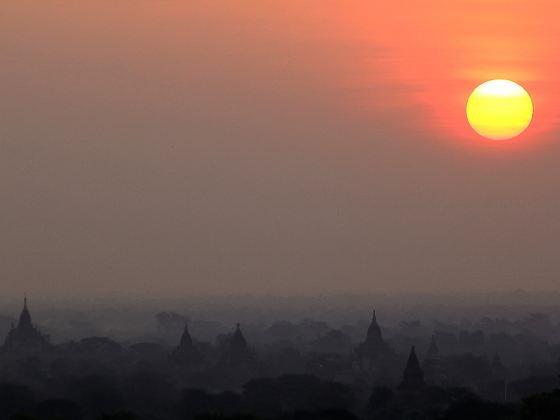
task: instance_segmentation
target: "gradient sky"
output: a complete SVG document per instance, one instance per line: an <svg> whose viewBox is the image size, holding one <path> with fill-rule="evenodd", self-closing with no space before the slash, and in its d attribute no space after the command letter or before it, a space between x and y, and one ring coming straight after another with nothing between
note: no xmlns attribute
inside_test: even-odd
<svg viewBox="0 0 560 420"><path fill-rule="evenodd" d="M504 0L442 0L383 2L336 0L136 1L17 1L4 3L0 17L0 190L2 194L0 292L20 296L23 292L53 295L131 293L155 296L218 293L302 293L556 288L560 275L560 220L558 118L560 87L557 48L560 42L559 8L554 1ZM481 139L467 125L464 108L470 91L485 79L508 78L520 83L534 96L534 124L518 139L499 143Z"/></svg>

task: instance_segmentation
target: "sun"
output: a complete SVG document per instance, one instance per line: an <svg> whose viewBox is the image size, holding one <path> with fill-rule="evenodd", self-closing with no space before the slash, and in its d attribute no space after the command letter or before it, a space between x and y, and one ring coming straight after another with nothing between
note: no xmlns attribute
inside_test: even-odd
<svg viewBox="0 0 560 420"><path fill-rule="evenodd" d="M474 89L468 100L466 110L468 122L475 132L486 138L493 140L506 140L514 138L527 129L531 122L533 114L533 108L532 101L527 91L517 83L502 79L495 79L483 83Z"/></svg>

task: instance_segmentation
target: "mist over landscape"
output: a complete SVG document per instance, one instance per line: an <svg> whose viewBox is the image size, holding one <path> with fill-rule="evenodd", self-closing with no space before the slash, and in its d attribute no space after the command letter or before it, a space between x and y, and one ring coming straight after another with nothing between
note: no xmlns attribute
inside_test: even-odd
<svg viewBox="0 0 560 420"><path fill-rule="evenodd" d="M1 4L0 25L0 420L560 420L560 197L556 183L560 176L559 5L551 0L364 1L360 0L119 0L8 0Z"/></svg>
<svg viewBox="0 0 560 420"><path fill-rule="evenodd" d="M441 322L450 326L472 328L486 318L514 323L529 319L533 314L543 314L549 317L552 324L560 323L560 292L529 292L519 290L511 292L426 294L336 294L309 296L240 295L236 296L197 296L178 298L158 298L117 296L102 298L76 297L72 298L38 297L30 295L35 320L54 342L59 342L95 335L107 336L120 341L148 340L152 341L171 340L170 344L177 340L183 329L181 321L175 326L174 336L164 335L159 328L157 317L158 313L173 313L180 316L185 323L188 319L191 330L201 339L212 341L217 334L227 332L237 321L243 324L248 335L261 335L273 324L285 321L295 323L311 320L325 323L333 328L350 327L352 340L360 341L362 333L359 328L367 323L374 308L383 315L383 326L389 331L397 330L403 322L420 321L427 336ZM21 308L21 298L8 299L4 297L0 301L0 335L7 333L12 322L16 322ZM554 340L556 336L544 337Z"/></svg>
<svg viewBox="0 0 560 420"><path fill-rule="evenodd" d="M560 294L518 290L513 292L432 294L340 294L308 296L214 296L164 299L123 297L62 299L39 297L0 301L0 335L6 336L0 354L0 419L200 419L208 416L281 418L384 419L404 418L420 414L428 419L460 419L464 410L503 416L499 419L533 419L558 394L545 394L558 386L560 370Z"/></svg>

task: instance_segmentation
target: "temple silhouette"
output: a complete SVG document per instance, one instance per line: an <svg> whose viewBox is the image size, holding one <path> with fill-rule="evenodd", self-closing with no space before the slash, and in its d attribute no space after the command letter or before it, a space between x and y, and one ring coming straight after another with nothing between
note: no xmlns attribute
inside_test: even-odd
<svg viewBox="0 0 560 420"><path fill-rule="evenodd" d="M436 342L435 335L432 335L430 345L423 361L422 366L425 376L426 383L430 385L444 385L446 381L446 376L443 368L441 364L440 350L439 349Z"/></svg>
<svg viewBox="0 0 560 420"><path fill-rule="evenodd" d="M424 378L424 374L421 367L415 350L415 346L412 346L407 362L406 366L404 370L401 382L399 386L399 392L407 394L411 393L415 393L424 389L426 385Z"/></svg>
<svg viewBox="0 0 560 420"><path fill-rule="evenodd" d="M388 329L385 338L375 310L365 325L361 319L356 327L331 328L327 323L306 320L299 323L284 321L266 329L252 326L249 343L239 322L226 334L221 323L215 335L207 333L208 322L192 322L184 315L155 316L170 327L158 329L158 335L137 336L136 340L118 342L116 338L100 335L74 337L51 344L49 338L33 323L27 297L18 318L9 330L10 317L5 317L4 331L8 331L0 356L0 379L15 386L5 388L0 403L7 407L21 389L37 390L50 399L37 405L31 398L25 407L34 415L42 409L60 417L29 417L81 420L99 417L104 413L131 407L146 418L195 419L201 411L229 415L237 410L246 410L269 419L299 420L324 418L334 420L379 419L455 419L443 415L455 404L479 404L484 397L495 408L497 402L505 402L508 410L528 394L554 389L558 382L558 371L549 365L549 376L521 377L512 366L512 355L507 348L494 348L501 335L491 336L486 352L472 353L478 334L464 330L456 331L465 338L452 348L442 331L427 328L407 330L408 326ZM0 409L0 420L12 420L22 407L17 400L8 416ZM334 407L342 417L323 415ZM311 409L312 417L291 416ZM190 333L195 330L200 333L200 341ZM533 354L529 353L524 360L533 360ZM162 409L170 417L161 417Z"/></svg>
<svg viewBox="0 0 560 420"><path fill-rule="evenodd" d="M121 345L109 337L97 336L87 336L78 340L52 345L49 339L33 322L26 296L19 318L13 323L0 350L7 360L41 359L47 364L62 360L78 360L90 358L97 361L104 361L107 365L120 364L127 358L141 366L156 366L160 369L174 369L179 377L189 378L193 374L200 379L207 375L205 381L211 386L240 386L253 376L275 373L306 373L332 380L360 383L375 387L391 386L399 396L420 395L435 387L447 387L454 384L474 386L497 399L504 399L511 394L509 384L511 372L496 352L493 359L474 354L461 355L449 350L449 343L442 339L442 347L436 337L447 337L436 330L431 336L431 341L420 339L419 348L424 348L421 363L414 345L406 358L403 352L403 344L411 345L404 340L400 343L392 336L390 341L398 350L386 341L374 309L363 340L353 348L352 341L340 330L326 329L319 333L316 338L307 342L298 343L299 337L295 335L292 342L279 341L272 346L258 341L254 349L248 342L238 322L231 333L217 335L215 344L194 340L185 317L177 315L172 320L182 322L182 331L175 325L179 338L174 346L168 346L165 342L143 342ZM463 365L474 366L473 378L459 372ZM319 331L323 326L319 323L301 325L314 325ZM291 327L288 322L280 325Z"/></svg>
<svg viewBox="0 0 560 420"><path fill-rule="evenodd" d="M195 345L189 331L187 322L185 324L184 330L180 340L179 344L174 351L171 356L173 360L179 364L188 366L193 367L199 366L205 361L201 353Z"/></svg>
<svg viewBox="0 0 560 420"><path fill-rule="evenodd" d="M24 298L23 308L16 326L13 325L6 338L4 343L3 350L7 352L20 352L44 348L49 346L49 337L41 333L33 324L27 302L27 297Z"/></svg>
<svg viewBox="0 0 560 420"><path fill-rule="evenodd" d="M243 334L239 323L237 323L235 330L227 342L221 356L221 361L222 365L236 368L252 364L255 362L255 356L249 347Z"/></svg>
<svg viewBox="0 0 560 420"><path fill-rule="evenodd" d="M383 340L381 329L377 322L376 311L373 310L372 318L364 341L356 349L356 353L360 369L368 371L375 371L381 369L394 358L395 354L394 350Z"/></svg>

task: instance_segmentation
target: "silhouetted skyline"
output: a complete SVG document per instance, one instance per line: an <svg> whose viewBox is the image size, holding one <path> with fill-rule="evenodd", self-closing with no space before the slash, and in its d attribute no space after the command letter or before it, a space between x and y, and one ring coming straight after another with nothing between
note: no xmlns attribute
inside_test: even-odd
<svg viewBox="0 0 560 420"><path fill-rule="evenodd" d="M558 416L560 353L558 337L560 322L545 313L533 313L520 319L492 318L480 312L478 318L454 323L435 318L430 321L402 318L398 325L386 326L383 311L374 311L369 320L361 319L336 327L320 319L303 318L296 321L255 318L243 325L229 320L220 333L208 340L197 334L216 325L211 317L203 318L172 312L160 312L151 316L158 323L142 337L122 341L104 334L84 335L71 340L52 341L44 331L52 327L52 319L44 325L33 317L34 307L24 299L17 321L12 325L0 347L0 419L74 420L141 419L155 418L165 420L201 419L205 416L277 419L327 418L334 420L405 420L421 412L426 420L462 419L466 412L506 420L542 420L538 412ZM92 314L90 309L84 312L74 310L68 313L68 325L81 324ZM125 313L116 308L111 312L104 311L102 319L116 325Z"/></svg>

